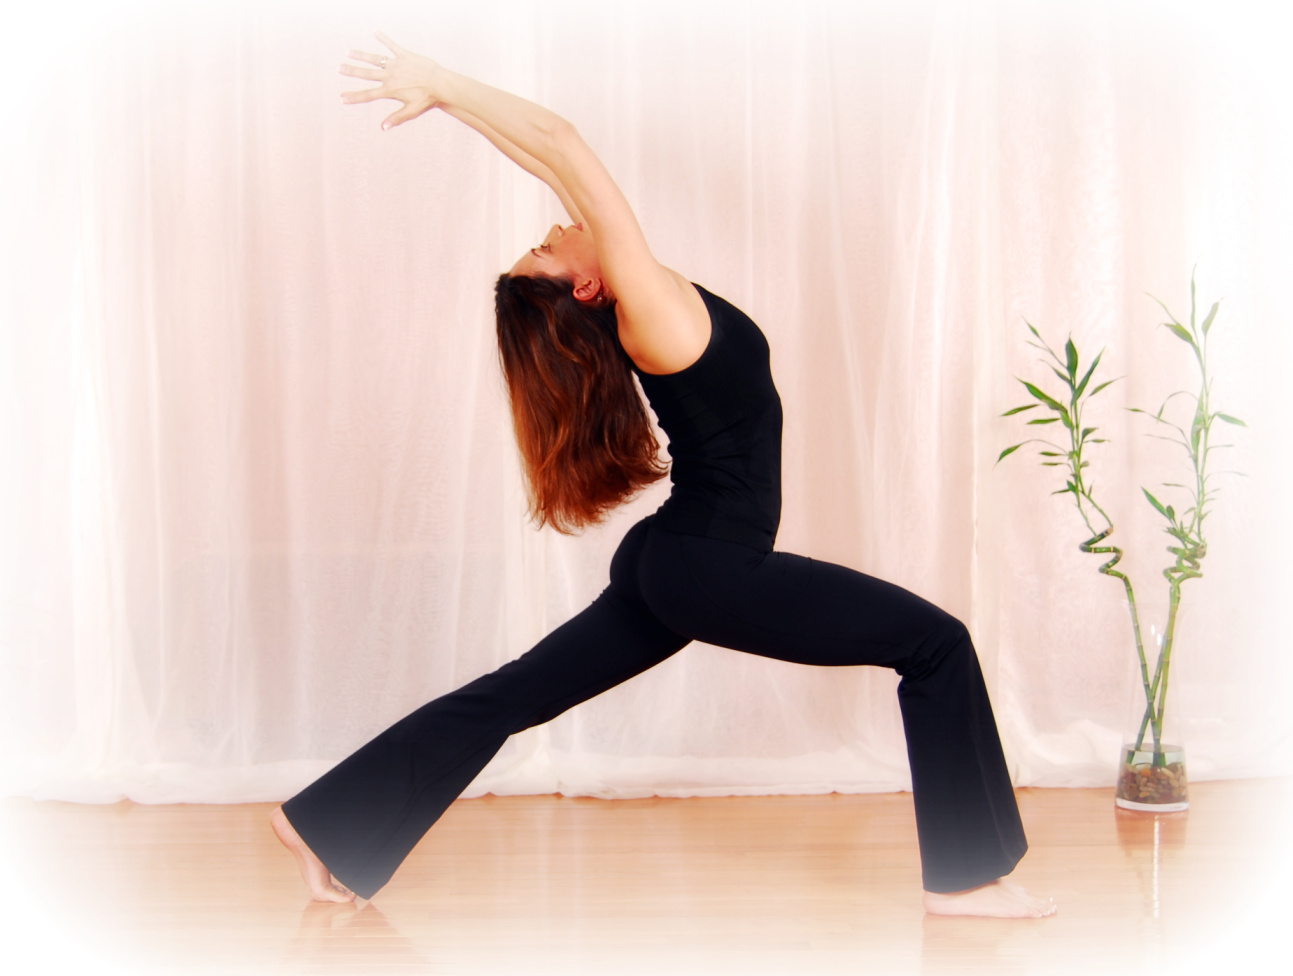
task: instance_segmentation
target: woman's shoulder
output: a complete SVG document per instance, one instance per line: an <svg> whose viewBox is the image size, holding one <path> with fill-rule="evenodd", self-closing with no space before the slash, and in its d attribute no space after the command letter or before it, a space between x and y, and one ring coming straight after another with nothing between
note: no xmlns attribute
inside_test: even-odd
<svg viewBox="0 0 1293 976"><path fill-rule="evenodd" d="M730 301L713 293L697 283L692 283L704 301L708 310L713 332L738 343L748 345L752 343L766 350L768 344L763 332L748 314Z"/></svg>
<svg viewBox="0 0 1293 976"><path fill-rule="evenodd" d="M712 327L712 312L700 288L676 272L665 268L667 276L646 300L639 296L630 304L621 300L616 307L619 338L622 346L640 372L656 375L666 375L683 370L699 359L709 344Z"/></svg>

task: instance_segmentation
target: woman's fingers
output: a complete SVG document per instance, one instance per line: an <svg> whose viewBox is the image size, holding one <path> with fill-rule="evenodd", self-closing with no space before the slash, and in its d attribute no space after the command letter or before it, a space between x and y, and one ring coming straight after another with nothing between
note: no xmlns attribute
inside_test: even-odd
<svg viewBox="0 0 1293 976"><path fill-rule="evenodd" d="M340 73L349 76L376 82L380 82L384 80L385 76L380 68L367 68L346 64L342 64L339 69Z"/></svg>
<svg viewBox="0 0 1293 976"><path fill-rule="evenodd" d="M431 101L419 98L419 99L405 101L403 106L386 118L382 124L382 129L387 129L418 117L430 110L434 106Z"/></svg>
<svg viewBox="0 0 1293 976"><path fill-rule="evenodd" d="M376 32L376 38L393 53L387 56L356 50L348 51L348 57L359 64L341 64L339 71L343 75L377 83L378 87L366 90L344 92L341 97L344 104L355 104L389 97L404 103L382 123L385 130L417 117L436 105L430 84L433 79L436 66L429 60L410 53L381 32Z"/></svg>
<svg viewBox="0 0 1293 976"><path fill-rule="evenodd" d="M375 31L375 37L385 46L396 55L402 55L408 53L381 31Z"/></svg>
<svg viewBox="0 0 1293 976"><path fill-rule="evenodd" d="M378 66L384 66L389 59L387 56L356 50L350 50L347 56L352 60L359 61Z"/></svg>
<svg viewBox="0 0 1293 976"><path fill-rule="evenodd" d="M391 97L382 92L382 89L369 89L365 90L360 90L343 92L341 96L342 102L346 104L355 104L373 101L380 98Z"/></svg>
<svg viewBox="0 0 1293 976"><path fill-rule="evenodd" d="M381 127L386 130L410 120L421 114L423 110L417 108L406 104L405 106L393 113L384 120Z"/></svg>

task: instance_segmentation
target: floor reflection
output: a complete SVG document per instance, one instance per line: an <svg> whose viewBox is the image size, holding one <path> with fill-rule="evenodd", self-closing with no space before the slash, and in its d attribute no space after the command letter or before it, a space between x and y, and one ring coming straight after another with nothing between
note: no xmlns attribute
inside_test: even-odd
<svg viewBox="0 0 1293 976"><path fill-rule="evenodd" d="M276 971L280 974L349 974L361 972L367 976L379 976L389 973L432 972L431 958L396 928L375 904L329 904L311 902L302 910L296 931L284 954L282 965Z"/></svg>
<svg viewBox="0 0 1293 976"><path fill-rule="evenodd" d="M456 804L375 901L358 905L313 904L266 822L272 805L146 807L127 803L97 807L15 800L0 803L0 819L13 846L6 884L44 917L0 934L0 970L28 976L30 959L81 958L56 972L262 976L273 974L453 973L459 976L769 976L873 973L894 976L1194 973L1207 960L1216 972L1247 971L1238 965L1281 934L1289 905L1285 882L1293 867L1286 835L1293 780L1193 784L1189 813L1160 815L1114 810L1111 790L1020 790L1020 804L1032 848L1011 879L1058 902L1060 915L1039 921L922 917L913 809L910 794L681 800L601 801L540 797L486 798ZM21 966L3 954L20 944L32 949ZM6 911L0 927L23 918Z"/></svg>
<svg viewBox="0 0 1293 976"><path fill-rule="evenodd" d="M1164 871L1185 848L1189 819L1188 811L1165 814L1159 814L1115 808L1115 821L1120 849L1139 880L1144 899L1144 917L1149 920L1161 920L1163 916Z"/></svg>
<svg viewBox="0 0 1293 976"><path fill-rule="evenodd" d="M1044 954L1044 943L1049 929L1055 927L1056 919L1033 919L1029 920L958 918L927 915L923 918L922 935L921 976L952 976L968 973L990 973L1005 976L1034 972L1035 959Z"/></svg>

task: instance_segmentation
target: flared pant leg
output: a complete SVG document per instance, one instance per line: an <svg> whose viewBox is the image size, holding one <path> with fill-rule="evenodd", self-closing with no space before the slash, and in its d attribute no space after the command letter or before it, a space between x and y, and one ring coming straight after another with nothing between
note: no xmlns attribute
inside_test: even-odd
<svg viewBox="0 0 1293 976"><path fill-rule="evenodd" d="M511 734L539 724L659 663L689 642L611 589L516 660L420 708L382 733L282 806L285 814L305 842L337 879L361 897L370 897L386 883L417 842L484 767Z"/></svg>
<svg viewBox="0 0 1293 976"><path fill-rule="evenodd" d="M792 662L826 666L874 665L892 668L902 676L898 696L906 735L925 888L936 893L965 890L1009 874L1025 853L1027 845L987 691L971 639L963 624L936 606L899 587L840 566L783 552L765 552L724 542L652 530L642 550L637 571L644 603L666 627L707 643Z"/></svg>
<svg viewBox="0 0 1293 976"><path fill-rule="evenodd" d="M1027 846L982 675L966 627L939 608L894 585L830 563L653 529L649 519L631 529L611 563L611 586L588 608L512 663L422 707L381 734L284 805L284 811L303 839L336 877L362 897L372 897L428 829L495 754L509 735L541 723L661 662L693 639L782 660L824 666L874 665L892 668L902 676L898 693L908 745L925 888L939 893L970 888L1010 873Z"/></svg>

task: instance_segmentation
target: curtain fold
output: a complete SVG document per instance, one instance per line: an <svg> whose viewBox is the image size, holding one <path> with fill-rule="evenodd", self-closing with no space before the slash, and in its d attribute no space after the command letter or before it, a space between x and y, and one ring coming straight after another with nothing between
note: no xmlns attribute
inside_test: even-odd
<svg viewBox="0 0 1293 976"><path fill-rule="evenodd" d="M21 96L5 107L1 234L0 637L7 792L82 801L229 802L283 798L412 708L514 658L599 593L618 538L665 497L660 484L578 538L530 528L492 334L492 279L563 216L554 197L464 127L438 112L383 134L388 105L342 106L336 66L349 48L375 49L370 24L466 73L537 99L573 120L625 189L659 258L749 312L768 335L786 414L781 548L842 563L913 589L967 621L975 638L1019 785L1108 785L1133 699L1131 635L1118 587L1077 550L1083 527L1059 480L1027 453L993 463L1025 428L1000 413L1022 402L1017 376L1045 382L1023 322L1104 359L1109 379L1092 466L1151 621L1161 621L1167 539L1140 489L1181 479L1180 459L1133 413L1194 382L1183 346L1162 329L1157 298L1185 316L1195 266L1201 303L1224 299L1213 337L1216 403L1251 426L1232 430L1210 532L1204 579L1189 583L1173 681L1195 778L1288 773L1287 643L1277 610L1288 584L1282 498L1290 474L1282 395L1289 349L1282 290L1293 253L1287 67L1243 6L828 3L482 3L447 17L410 4L155 9L135 3L84 14L52 73L44 51L20 56ZM509 743L471 790L613 796L890 790L910 788L892 673L801 668L695 644L654 670Z"/></svg>

